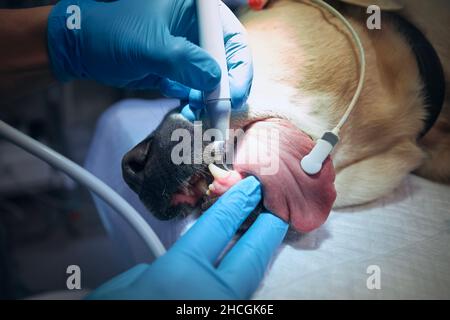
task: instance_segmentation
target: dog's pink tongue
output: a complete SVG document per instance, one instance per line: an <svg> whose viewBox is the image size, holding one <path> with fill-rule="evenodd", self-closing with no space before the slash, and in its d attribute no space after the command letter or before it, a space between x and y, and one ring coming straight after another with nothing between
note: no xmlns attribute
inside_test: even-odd
<svg viewBox="0 0 450 320"><path fill-rule="evenodd" d="M247 128L243 137L238 143L234 166L235 171L224 177L215 180L213 193L221 195L244 176L251 175L257 176L263 185L264 206L269 210L291 224L297 231L304 232L312 231L322 225L328 217L336 197L336 192L334 186L335 174L331 159L327 159L321 172L313 176L306 175L300 166L300 160L309 153L313 146L313 142L309 137L286 120L278 119L270 119L257 122Z"/></svg>

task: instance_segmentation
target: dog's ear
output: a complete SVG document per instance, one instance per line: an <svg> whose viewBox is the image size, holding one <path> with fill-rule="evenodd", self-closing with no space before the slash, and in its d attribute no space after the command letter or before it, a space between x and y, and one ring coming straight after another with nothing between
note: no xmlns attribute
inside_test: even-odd
<svg viewBox="0 0 450 320"><path fill-rule="evenodd" d="M403 9L403 6L399 1L395 0L339 0L346 3L363 7L367 8L371 5L377 5L381 10L386 11L398 11Z"/></svg>

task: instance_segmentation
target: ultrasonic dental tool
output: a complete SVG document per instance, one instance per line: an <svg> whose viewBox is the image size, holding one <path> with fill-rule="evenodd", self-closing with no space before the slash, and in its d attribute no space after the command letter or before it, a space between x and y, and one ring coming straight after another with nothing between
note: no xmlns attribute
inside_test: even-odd
<svg viewBox="0 0 450 320"><path fill-rule="evenodd" d="M339 141L339 131L347 121L355 106L361 94L363 88L366 70L366 65L365 52L360 38L354 28L350 24L347 19L340 14L335 8L321 0L312 0L312 2L322 7L338 18L347 28L350 32L359 53L359 82L355 93L346 111L337 125L333 130L324 133L322 137L316 143L316 144L309 154L301 160L301 168L309 175L314 175L320 172L325 161L332 152L334 148Z"/></svg>
<svg viewBox="0 0 450 320"><path fill-rule="evenodd" d="M229 135L231 108L231 96L228 75L228 71L220 11L223 4L221 0L198 0L196 1L200 46L210 54L217 62L221 69L221 80L219 86L213 91L205 94L204 99L207 115L211 123L211 127L217 130L218 135L213 143L212 148L214 154L220 156L221 160L221 164L226 164L225 157ZM218 156L214 159L218 162Z"/></svg>

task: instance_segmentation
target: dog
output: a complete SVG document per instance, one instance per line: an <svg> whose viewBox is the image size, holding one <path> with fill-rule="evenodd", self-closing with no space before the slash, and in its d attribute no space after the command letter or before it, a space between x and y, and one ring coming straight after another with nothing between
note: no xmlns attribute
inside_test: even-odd
<svg viewBox="0 0 450 320"><path fill-rule="evenodd" d="M267 8L261 11L242 11L239 16L247 31L254 58L255 73L252 91L245 110L232 114L231 126L249 132L256 126L278 126L281 131L281 148L290 158L284 162L294 177L285 174L262 180L266 208L293 211L318 209L320 218L296 229L307 232L319 226L327 216L319 213L329 209L361 205L382 197L395 189L407 175L413 172L428 179L446 183L450 181L450 113L448 93L450 72L450 46L447 39L450 28L450 3L445 0L424 1L416 0L369 1L381 8L381 29L368 29L367 22L366 0L330 1L349 21L360 36L366 52L367 70L364 88L355 109L340 132L340 141L332 153L333 173L329 165L318 175L327 175L325 186L320 179L311 179L297 169L300 158L312 148L312 142L338 123L353 96L357 86L359 68L356 49L349 32L339 20L321 7L309 1L280 0L270 2ZM124 179L154 215L165 220L189 212L209 201L204 195L205 185L213 183L214 179L204 163L175 165L171 160L171 153L177 142L171 140L172 131L182 128L193 134L194 125L182 117L177 109L167 115L159 127L143 141L125 155L122 166ZM303 200L314 202L309 208L302 206ZM331 203L330 207L317 208L322 203ZM315 194L321 194L315 202L310 199ZM203 131L209 127L205 119Z"/></svg>

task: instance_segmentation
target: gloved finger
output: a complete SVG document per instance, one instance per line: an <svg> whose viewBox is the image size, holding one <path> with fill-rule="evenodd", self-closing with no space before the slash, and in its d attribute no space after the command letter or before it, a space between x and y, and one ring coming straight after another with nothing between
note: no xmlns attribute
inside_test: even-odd
<svg viewBox="0 0 450 320"><path fill-rule="evenodd" d="M234 186L226 193L210 208L203 214L189 231L178 241L174 245L174 250L178 249L188 253L192 256L202 257L213 263L232 238L241 224L255 208L261 199L261 190L259 181L254 177L248 177Z"/></svg>
<svg viewBox="0 0 450 320"><path fill-rule="evenodd" d="M149 53L148 62L148 66L161 77L170 79L178 82L185 86L199 90L206 91L212 91L219 83L221 75L221 71L219 66L215 60L206 51L192 43L185 38L166 35L164 38L166 42L165 47L161 49L160 63L155 63L154 53Z"/></svg>
<svg viewBox="0 0 450 320"><path fill-rule="evenodd" d="M251 51L249 47L245 29L236 17L226 5L221 4L221 13L224 36L224 42L226 51L228 72L232 104L232 109L240 109L246 101L250 91L253 78L253 67ZM185 100L189 100L190 108L197 109L204 107L203 95L201 91L190 88L174 81L166 80L161 83L160 91L166 96Z"/></svg>
<svg viewBox="0 0 450 320"><path fill-rule="evenodd" d="M161 81L161 77L151 74L149 74L143 78L127 82L127 83L121 87L125 87L129 89L144 90L149 89L153 89L158 88L159 85Z"/></svg>
<svg viewBox="0 0 450 320"><path fill-rule="evenodd" d="M159 89L162 94L167 97L180 99L181 100L188 100L191 89L190 88L179 83L175 81L165 78L166 79L162 79L159 85Z"/></svg>
<svg viewBox="0 0 450 320"><path fill-rule="evenodd" d="M192 122L196 121L198 117L197 118L196 110L194 110L191 108L189 104L187 104L182 108L181 113L185 118L191 122Z"/></svg>
<svg viewBox="0 0 450 320"><path fill-rule="evenodd" d="M250 228L235 245L222 261L218 268L219 273L226 283L235 290L238 295L242 298L248 298L257 288L273 255L283 240L289 227L287 223L270 213L261 213Z"/></svg>
<svg viewBox="0 0 450 320"><path fill-rule="evenodd" d="M222 4L221 7L221 13L224 36L225 45L229 75L230 88L232 100L232 105L233 109L240 109L246 101L250 92L253 78L253 69L252 56L247 37L246 31L238 19L226 5Z"/></svg>
<svg viewBox="0 0 450 320"><path fill-rule="evenodd" d="M159 88L160 92L167 97L180 99L181 100L188 100L189 104L192 109L200 109L204 107L203 96L202 91L191 89L175 81L168 79L162 79L160 83Z"/></svg>

